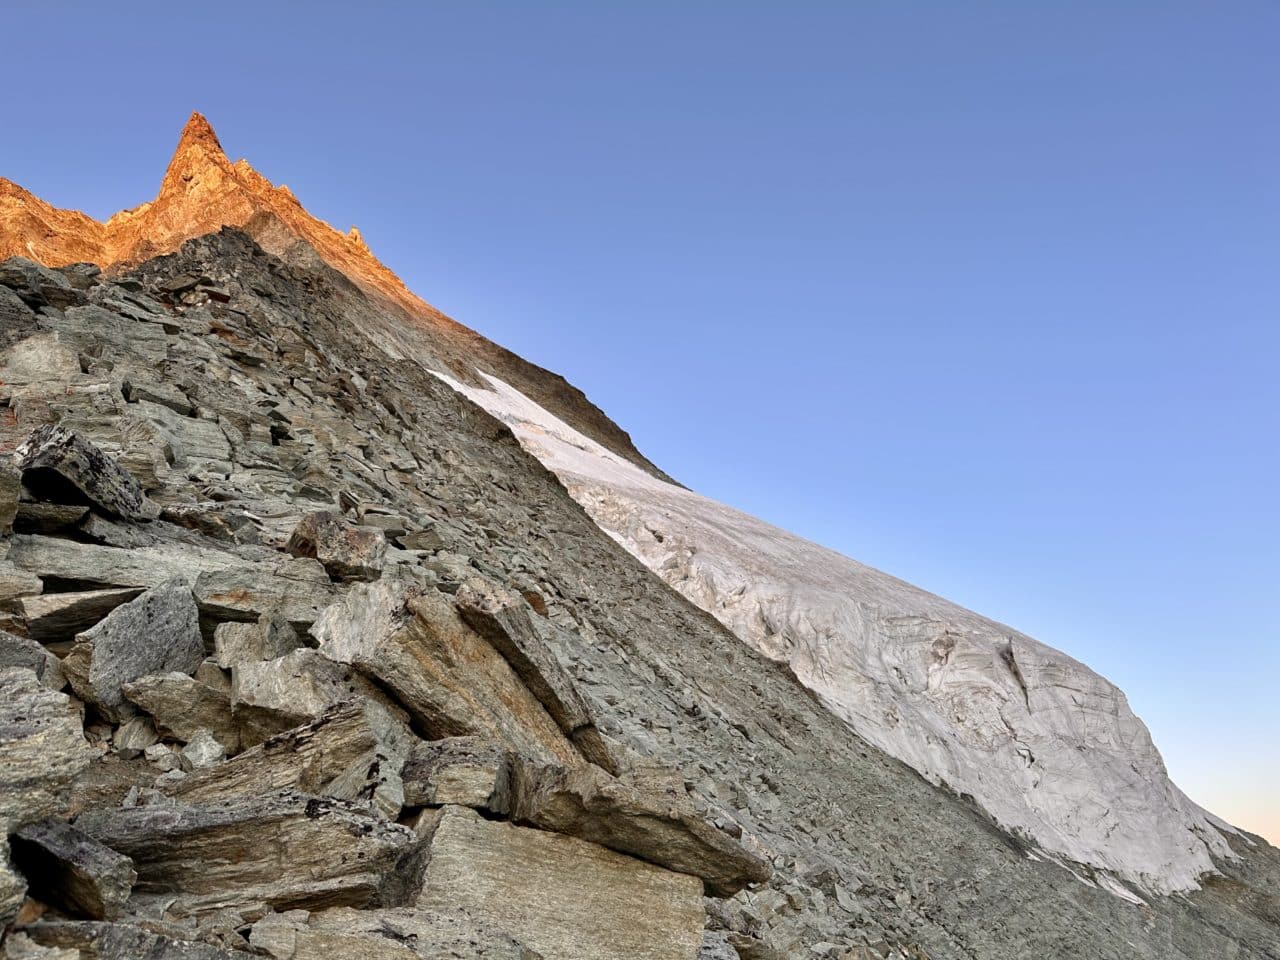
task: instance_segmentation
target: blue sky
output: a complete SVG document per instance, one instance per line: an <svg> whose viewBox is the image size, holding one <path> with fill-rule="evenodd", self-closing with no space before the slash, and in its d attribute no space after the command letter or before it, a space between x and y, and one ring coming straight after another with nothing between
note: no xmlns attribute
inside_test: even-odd
<svg viewBox="0 0 1280 960"><path fill-rule="evenodd" d="M21 4L5 11L7 43L0 73L11 106L0 129L0 172L53 202L102 216L150 198L188 112L206 112L233 158L243 155L340 229L357 223L374 251L426 299L510 348L571 378L631 433L646 453L687 484L1018 627L1084 660L1124 687L1186 791L1223 816L1280 840L1280 665L1278 472L1280 252L1279 6L1268 2L1006 3L276 4L226 2L176 14L170 5Z"/></svg>

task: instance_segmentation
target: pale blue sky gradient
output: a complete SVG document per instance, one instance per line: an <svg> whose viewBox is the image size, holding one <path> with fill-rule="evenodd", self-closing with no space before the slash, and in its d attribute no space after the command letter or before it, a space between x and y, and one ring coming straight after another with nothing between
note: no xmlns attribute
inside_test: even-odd
<svg viewBox="0 0 1280 960"><path fill-rule="evenodd" d="M1280 225L1280 6L1272 2L1007 3L265 4L24 4L5 7L0 172L53 202L103 216L151 197L187 113L206 112L233 158L242 156L342 230L356 222L374 251L432 304L584 388L665 469L691 486L1020 628L1084 660L1124 687L1186 791L1221 815L1280 841L1279 391Z"/></svg>

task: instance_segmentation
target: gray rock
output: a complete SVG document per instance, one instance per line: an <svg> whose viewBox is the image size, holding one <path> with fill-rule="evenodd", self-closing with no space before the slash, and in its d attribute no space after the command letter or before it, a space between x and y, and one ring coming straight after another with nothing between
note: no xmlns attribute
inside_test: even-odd
<svg viewBox="0 0 1280 960"><path fill-rule="evenodd" d="M517 758L513 766L510 811L512 821L574 836L679 872L701 877L710 896L729 897L748 885L767 882L771 872L768 864L709 823L685 803L674 802L667 796L649 794L618 780L594 765L583 764L570 768L539 764Z"/></svg>
<svg viewBox="0 0 1280 960"><path fill-rule="evenodd" d="M159 514L159 508L149 500L131 475L97 446L61 426L47 426L37 429L17 450L23 485L41 499L59 503L78 503L87 501L109 515L137 521L155 519Z"/></svg>
<svg viewBox="0 0 1280 960"><path fill-rule="evenodd" d="M194 770L202 770L220 764L226 757L225 747L207 730L199 730L181 750L182 768L187 774Z"/></svg>
<svg viewBox="0 0 1280 960"><path fill-rule="evenodd" d="M175 577L193 584L201 573L245 564L242 558L218 551L185 545L160 545L127 549L74 542L60 538L36 535L15 535L11 541L9 560L18 568L46 579L56 581L70 589L98 587L153 587Z"/></svg>
<svg viewBox="0 0 1280 960"><path fill-rule="evenodd" d="M30 307L52 306L59 309L87 302L87 298L83 292L74 288L67 278L60 273L23 257L12 257L0 262L0 287L6 287L12 290Z"/></svg>
<svg viewBox="0 0 1280 960"><path fill-rule="evenodd" d="M20 533L58 533L75 527L89 515L89 507L80 505L33 502L19 504L14 520L14 529Z"/></svg>
<svg viewBox="0 0 1280 960"><path fill-rule="evenodd" d="M340 906L366 906L404 896L396 870L401 858L412 852L413 834L406 828L380 820L343 801L281 791L267 796L235 799L199 805L153 806L87 812L77 819L75 826L99 841L133 859L138 876L134 896L178 897L170 910L203 915L230 908L245 912Z"/></svg>
<svg viewBox="0 0 1280 960"><path fill-rule="evenodd" d="M72 687L81 698L93 704L103 716L116 721L123 720L134 713L134 708L124 697L121 685L151 674L171 672L193 673L204 658L204 649L199 627L198 612L189 586L181 580L171 580L118 607L93 628L77 635L75 644L64 660L63 666Z"/></svg>
<svg viewBox="0 0 1280 960"><path fill-rule="evenodd" d="M587 759L612 772L616 766L596 727L590 711L572 679L560 664L544 638L544 631L555 629L548 621L535 615L527 601L520 595L480 578L472 578L459 587L454 599L462 619L497 649L543 705L562 730L579 748Z"/></svg>
<svg viewBox="0 0 1280 960"><path fill-rule="evenodd" d="M310 914L303 911L270 914L254 924L250 937L251 946L275 960L331 960L342 957L359 957L363 960L538 960L541 956L505 933L477 922L462 912L427 911L415 908L397 908L370 910L339 908Z"/></svg>
<svg viewBox="0 0 1280 960"><path fill-rule="evenodd" d="M440 740L421 742L415 745L401 772L406 804L412 806L451 804L485 809L504 816L511 809L510 786L512 759L510 752L497 744L479 737L453 737Z"/></svg>
<svg viewBox="0 0 1280 960"><path fill-rule="evenodd" d="M0 930L6 928L18 914L25 899L26 891L26 880L11 863L7 837L0 835Z"/></svg>
<svg viewBox="0 0 1280 960"><path fill-rule="evenodd" d="M6 287L0 286L0 348L6 347L13 343L30 336L37 331L37 322L35 314L14 291Z"/></svg>
<svg viewBox="0 0 1280 960"><path fill-rule="evenodd" d="M245 953L175 936L167 936L133 924L81 921L43 921L25 928L23 933L38 944L52 948L63 948L73 951L72 956L81 960L245 960ZM42 957L38 960L63 960L63 957Z"/></svg>
<svg viewBox="0 0 1280 960"><path fill-rule="evenodd" d="M116 589L43 594L20 599L17 604L17 608L25 623L28 634L34 639L44 642L70 639L76 634L93 627L118 607L136 598L143 592L141 588Z"/></svg>
<svg viewBox="0 0 1280 960"><path fill-rule="evenodd" d="M0 835L58 812L64 801L66 792L94 755L83 735L80 711L66 695L47 689L32 670L0 667Z"/></svg>
<svg viewBox="0 0 1280 960"><path fill-rule="evenodd" d="M373 580L381 576L387 547L385 535L379 530L352 526L335 513L325 511L308 513L299 522L285 547L294 556L317 559L333 579L340 581Z"/></svg>
<svg viewBox="0 0 1280 960"><path fill-rule="evenodd" d="M264 615L277 615L299 630L306 630L333 598L333 588L325 571L317 561L308 559L290 559L269 563L239 565L201 573L195 583L194 591L202 614L215 620L256 621Z"/></svg>
<svg viewBox="0 0 1280 960"><path fill-rule="evenodd" d="M220 623L214 631L214 658L218 665L229 670L238 663L272 660L283 656L300 647L301 643L295 630L284 619L270 614L262 616L257 623L235 622Z"/></svg>
<svg viewBox="0 0 1280 960"><path fill-rule="evenodd" d="M19 497L21 493L21 474L8 457L0 458L0 535L6 536L13 532L14 524L19 508Z"/></svg>
<svg viewBox="0 0 1280 960"><path fill-rule="evenodd" d="M19 667L31 670L40 680L42 684L52 690L61 690L66 682L59 660L41 644L27 637L22 637L0 630L0 668Z"/></svg>
<svg viewBox="0 0 1280 960"><path fill-rule="evenodd" d="M241 749L242 729L246 723L245 719L234 715L229 691L203 682L184 673L172 673L144 676L123 685L122 692L125 698L151 716L157 731L167 737L186 742L205 730L209 731L230 755Z"/></svg>
<svg viewBox="0 0 1280 960"><path fill-rule="evenodd" d="M0 603L5 603L25 597L39 594L43 587L41 579L28 571L20 569L7 560L0 560Z"/></svg>
<svg viewBox="0 0 1280 960"><path fill-rule="evenodd" d="M571 837L484 819L470 809L446 806L420 827L428 841L429 857L417 906L432 910L461 909L475 919L502 930L547 957L562 960L692 960L702 944L704 919L701 883L696 878L672 872Z"/></svg>
<svg viewBox="0 0 1280 960"><path fill-rule="evenodd" d="M74 915L94 919L114 919L122 913L129 898L136 875L131 861L61 820L49 819L22 827L11 839L12 858L27 879L32 896Z"/></svg>
<svg viewBox="0 0 1280 960"><path fill-rule="evenodd" d="M157 743L158 737L153 721L149 717L135 716L123 722L116 730L112 738L112 749L124 759L130 759L141 754L150 747Z"/></svg>

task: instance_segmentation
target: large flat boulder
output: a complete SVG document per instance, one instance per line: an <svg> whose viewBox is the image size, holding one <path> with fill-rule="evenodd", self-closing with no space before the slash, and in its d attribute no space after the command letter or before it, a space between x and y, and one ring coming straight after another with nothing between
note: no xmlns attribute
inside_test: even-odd
<svg viewBox="0 0 1280 960"><path fill-rule="evenodd" d="M199 626L199 615L189 585L176 578L149 590L133 600L116 608L94 627L77 635L75 644L63 661L63 668L72 687L81 698L94 705L103 716L118 722L135 713L133 705L126 700L121 687L126 683L151 674L174 672L192 674L204 658L204 648Z"/></svg>
<svg viewBox="0 0 1280 960"><path fill-rule="evenodd" d="M13 858L29 882L31 894L42 902L54 905L72 915L95 919L113 919L121 914L129 898L136 875L129 859L93 839L62 820L53 818L22 827L11 839Z"/></svg>
<svg viewBox="0 0 1280 960"><path fill-rule="evenodd" d="M23 485L41 499L59 503L87 503L109 515L136 521L152 520L159 515L159 508L147 498L136 480L110 456L94 444L59 425L47 425L36 430L17 450Z"/></svg>
<svg viewBox="0 0 1280 960"><path fill-rule="evenodd" d="M348 802L284 791L264 796L223 800L198 805L154 806L89 811L77 819L75 826L90 836L133 859L138 876L134 897L177 897L175 908L197 916L228 908L260 915L269 907L276 910L372 905L402 895L397 869L400 859L413 851L412 831L381 819Z"/></svg>
<svg viewBox="0 0 1280 960"><path fill-rule="evenodd" d="M428 836L429 856L418 906L433 910L461 909L474 918L503 931L551 960L694 960L703 941L704 914L701 883L697 878L675 873L575 838L486 819L470 809L451 806L442 808L421 830Z"/></svg>
<svg viewBox="0 0 1280 960"><path fill-rule="evenodd" d="M30 960L165 960L246 960L247 953L175 936L160 934L142 926L125 923L56 920L43 921L24 928L22 934L38 947L67 953L33 954Z"/></svg>

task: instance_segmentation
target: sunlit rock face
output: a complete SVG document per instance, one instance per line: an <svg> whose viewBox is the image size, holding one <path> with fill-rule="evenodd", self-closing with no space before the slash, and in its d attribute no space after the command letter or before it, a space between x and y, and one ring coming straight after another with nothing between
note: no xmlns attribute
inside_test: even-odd
<svg viewBox="0 0 1280 960"><path fill-rule="evenodd" d="M675 589L768 657L788 664L797 677L864 738L932 780L971 797L1003 827L1030 839L1047 855L1102 871L1093 878L1121 895L1130 895L1108 873L1155 894L1195 889L1199 877L1214 870L1211 856L1232 856L1221 831L1232 829L1190 801L1171 780L1144 724L1132 713L1123 692L1083 664L1021 633L703 496L654 478L574 430L503 382L491 379L489 389L453 385L508 424L526 447L557 475L597 524Z"/></svg>

